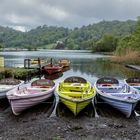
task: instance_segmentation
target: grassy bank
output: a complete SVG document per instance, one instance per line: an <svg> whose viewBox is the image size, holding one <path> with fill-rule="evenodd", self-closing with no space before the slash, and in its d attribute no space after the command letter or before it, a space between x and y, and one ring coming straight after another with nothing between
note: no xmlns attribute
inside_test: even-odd
<svg viewBox="0 0 140 140"><path fill-rule="evenodd" d="M110 61L115 63L126 64L140 65L140 52L138 51L127 50L125 53L119 54L115 54L111 57Z"/></svg>
<svg viewBox="0 0 140 140"><path fill-rule="evenodd" d="M38 70L34 69L30 69L18 68L0 68L0 79L12 77L19 79L23 79L24 80L28 75L32 76L36 76L34 75L38 74Z"/></svg>

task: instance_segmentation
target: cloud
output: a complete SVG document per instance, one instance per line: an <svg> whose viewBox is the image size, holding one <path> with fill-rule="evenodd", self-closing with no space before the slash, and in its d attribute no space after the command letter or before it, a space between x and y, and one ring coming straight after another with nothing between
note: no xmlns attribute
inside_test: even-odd
<svg viewBox="0 0 140 140"><path fill-rule="evenodd" d="M136 17L140 15L140 0L85 0L68 0L15 0L1 0L0 9L0 25L6 26L17 27L21 27L27 29L35 28L37 26L44 25L44 24L48 25L52 25L69 27L73 27L85 25L94 23L103 20L119 20L136 19Z"/></svg>
<svg viewBox="0 0 140 140"><path fill-rule="evenodd" d="M23 26L9 26L16 30L24 32L26 31L26 28Z"/></svg>
<svg viewBox="0 0 140 140"><path fill-rule="evenodd" d="M41 7L42 11L42 15L44 13L45 16L53 19L56 20L60 21L63 20L68 17L68 13L65 11L63 11L63 10L56 7L55 7L48 5L42 5Z"/></svg>

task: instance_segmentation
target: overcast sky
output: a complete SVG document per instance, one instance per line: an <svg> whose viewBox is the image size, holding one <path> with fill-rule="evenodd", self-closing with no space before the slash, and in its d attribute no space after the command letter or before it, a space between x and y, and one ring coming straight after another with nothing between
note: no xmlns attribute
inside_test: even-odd
<svg viewBox="0 0 140 140"><path fill-rule="evenodd" d="M28 30L45 24L49 26L51 25L54 26L61 26L73 28L74 27L81 27L82 25L86 25L96 23L103 20L126 20L130 19L135 20L139 15L140 17L140 0L0 0L0 25L3 26L9 26L22 31Z"/></svg>

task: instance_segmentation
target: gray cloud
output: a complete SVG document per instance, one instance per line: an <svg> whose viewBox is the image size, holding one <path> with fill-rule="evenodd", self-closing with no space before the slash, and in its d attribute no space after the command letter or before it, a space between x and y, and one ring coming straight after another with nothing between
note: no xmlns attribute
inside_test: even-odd
<svg viewBox="0 0 140 140"><path fill-rule="evenodd" d="M1 0L0 9L0 25L13 27L14 28L22 30L26 29L30 29L40 25L52 25L69 27L73 27L85 25L94 23L103 20L119 20L136 19L136 17L140 15L140 0Z"/></svg>

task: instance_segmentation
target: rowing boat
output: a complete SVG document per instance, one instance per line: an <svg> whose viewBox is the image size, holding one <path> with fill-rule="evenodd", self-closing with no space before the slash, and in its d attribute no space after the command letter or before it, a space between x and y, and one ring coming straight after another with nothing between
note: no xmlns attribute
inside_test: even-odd
<svg viewBox="0 0 140 140"><path fill-rule="evenodd" d="M18 115L23 111L26 109L38 104L49 99L53 95L55 87L55 83L53 81L45 79L41 79L39 80L33 81L33 82L29 84L25 84L21 86L15 88L7 92L6 94L12 109L14 115Z"/></svg>
<svg viewBox="0 0 140 140"><path fill-rule="evenodd" d="M64 67L69 67L71 62L69 61L71 60L65 59L61 59L57 62Z"/></svg>
<svg viewBox="0 0 140 140"><path fill-rule="evenodd" d="M81 77L71 76L73 77L69 77L64 80L60 82L56 89L56 91L60 99L63 103L64 104L72 111L75 116L79 114L78 113L82 110L91 102L95 95L95 91L94 89L88 81Z"/></svg>
<svg viewBox="0 0 140 140"><path fill-rule="evenodd" d="M126 84L127 84L132 87L139 90L140 92L140 77L131 77L133 78L129 78L124 80Z"/></svg>
<svg viewBox="0 0 140 140"><path fill-rule="evenodd" d="M19 80L12 78L7 78L0 80L0 99L2 99L6 98L6 92L7 92L12 89L24 83L24 81Z"/></svg>
<svg viewBox="0 0 140 140"><path fill-rule="evenodd" d="M97 94L98 98L99 97L107 103L111 105L113 107L117 109L122 112L122 113L126 115L126 117L130 117L132 112L134 109L140 98L140 95L138 91L131 87L126 84L122 83L119 83L119 81L117 79L109 77L105 77L98 79L95 83L95 87Z"/></svg>

